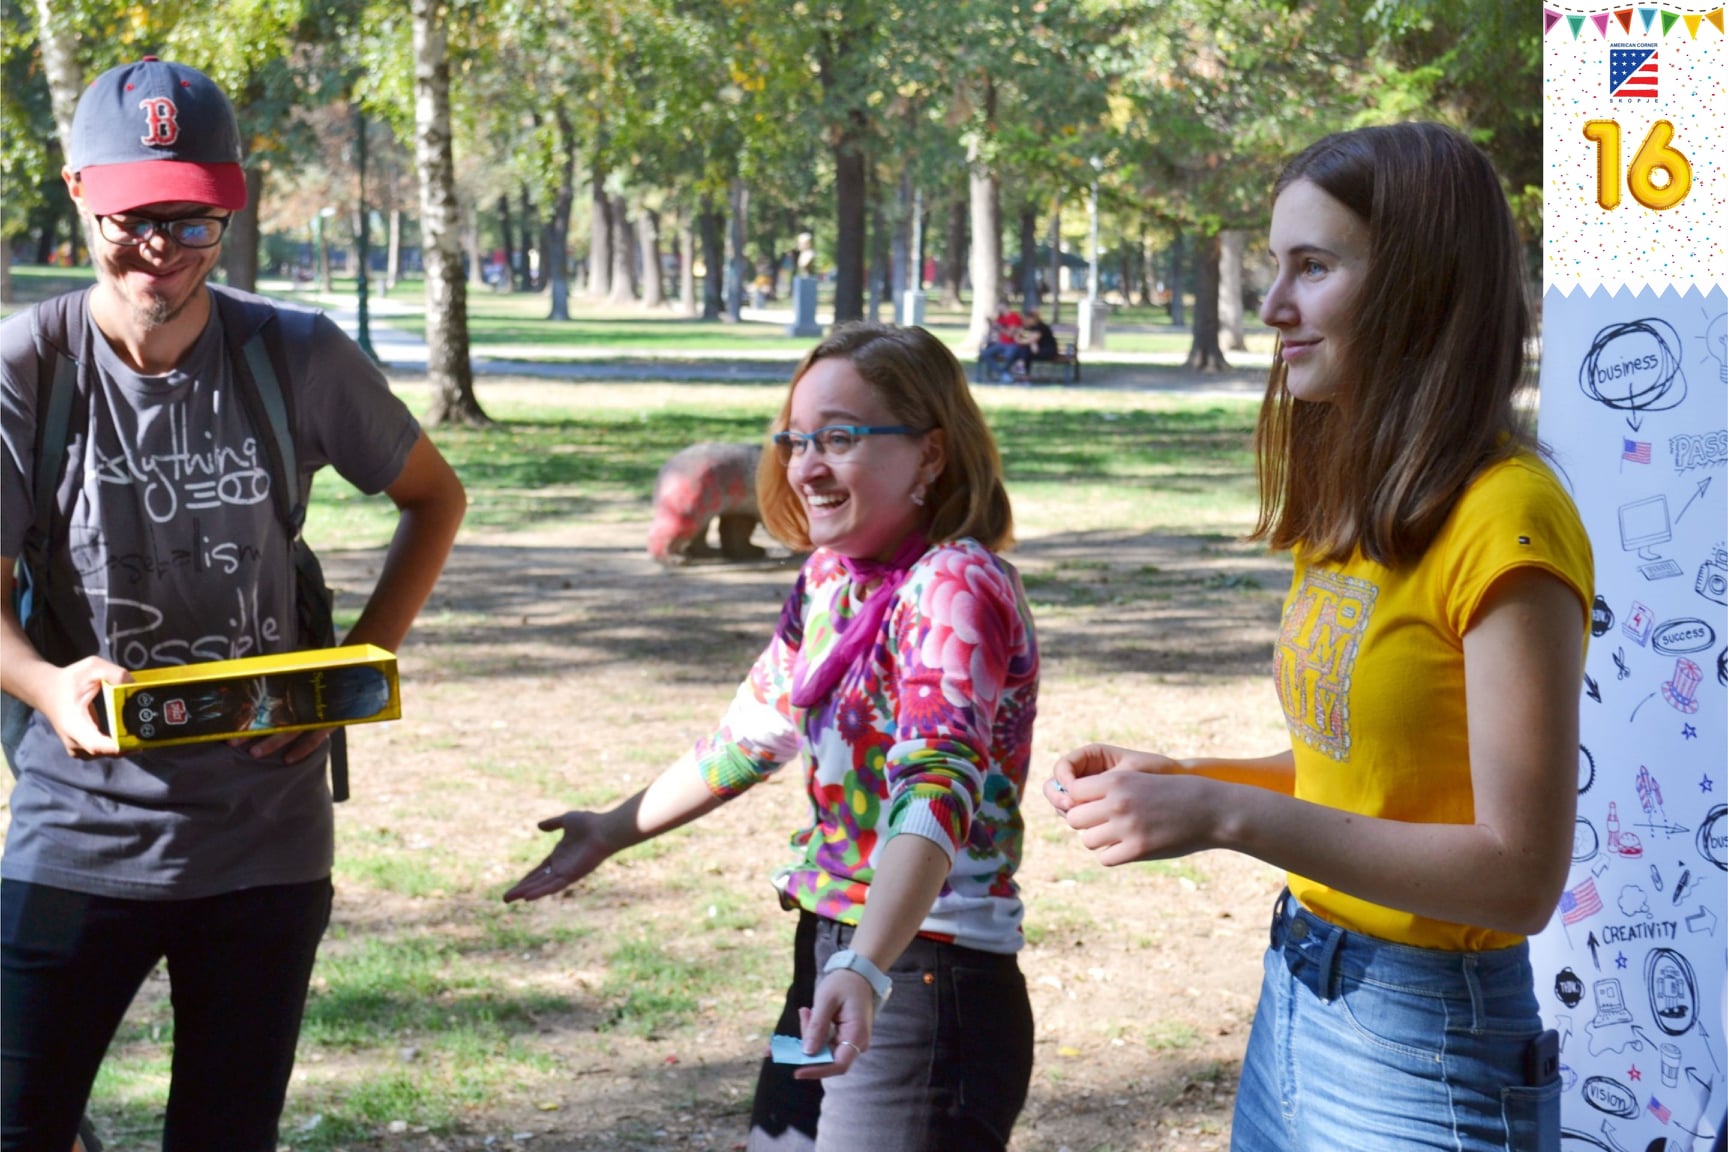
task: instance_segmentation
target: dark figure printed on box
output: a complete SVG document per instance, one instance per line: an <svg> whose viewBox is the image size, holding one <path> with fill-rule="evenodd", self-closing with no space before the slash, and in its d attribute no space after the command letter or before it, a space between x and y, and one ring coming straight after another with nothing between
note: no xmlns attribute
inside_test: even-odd
<svg viewBox="0 0 1728 1152"><path fill-rule="evenodd" d="M178 692L170 689L128 697L123 715L126 729L150 740L159 732L180 737L279 728L311 723L333 723L370 718L387 708L391 698L389 679L376 668L357 666L288 674L240 677L213 683L193 684Z"/></svg>
<svg viewBox="0 0 1728 1152"><path fill-rule="evenodd" d="M314 957L330 914L333 820L324 728L126 753L97 725L91 703L136 671L325 646L302 626L298 531L314 474L327 464L364 493L386 493L400 513L389 555L348 640L395 651L436 580L466 505L460 481L367 356L322 313L206 285L232 215L247 204L239 126L226 96L199 71L150 58L104 72L80 95L63 172L98 274L92 289L46 301L0 324L0 551L5 572L0 608L0 685L17 703L5 750L17 780L3 861L0 1112L4 1149L70 1149L103 1055L139 985L166 958L175 1017L173 1071L161 1142L166 1149L272 1152ZM258 712L262 696L235 701Z"/></svg>

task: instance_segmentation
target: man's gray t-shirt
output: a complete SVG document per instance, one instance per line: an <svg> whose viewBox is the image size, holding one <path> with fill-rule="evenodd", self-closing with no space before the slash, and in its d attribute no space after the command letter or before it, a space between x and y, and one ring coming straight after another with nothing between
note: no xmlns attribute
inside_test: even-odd
<svg viewBox="0 0 1728 1152"><path fill-rule="evenodd" d="M159 377L134 374L93 327L88 349L97 371L83 369L57 502L56 536L48 573L61 624L79 656L97 654L131 670L289 651L298 647L290 542L272 498L265 429L255 428L233 382L218 309L212 306L210 324L177 369ZM179 746L117 758L80 761L68 755L50 724L37 713L18 750L10 827L0 873L10 879L129 899L185 899L263 885L308 882L328 875L333 857L332 813L322 754L292 766L217 742ZM358 347L321 313L277 304L285 339L303 500L316 470L327 463L363 492L377 493L396 480L419 433L418 424ZM28 312L0 324L0 555L16 558L35 515L33 487L38 367Z"/></svg>

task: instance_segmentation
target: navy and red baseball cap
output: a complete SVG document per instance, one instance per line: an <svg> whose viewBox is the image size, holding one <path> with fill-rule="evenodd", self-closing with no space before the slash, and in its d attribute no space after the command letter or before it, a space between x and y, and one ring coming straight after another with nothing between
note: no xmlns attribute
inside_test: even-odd
<svg viewBox="0 0 1728 1152"><path fill-rule="evenodd" d="M75 110L67 166L79 176L87 206L96 215L122 213L152 203L189 202L238 211L246 206L247 194L239 130L233 105L211 79L193 68L147 56L138 62L110 69L88 85Z"/></svg>

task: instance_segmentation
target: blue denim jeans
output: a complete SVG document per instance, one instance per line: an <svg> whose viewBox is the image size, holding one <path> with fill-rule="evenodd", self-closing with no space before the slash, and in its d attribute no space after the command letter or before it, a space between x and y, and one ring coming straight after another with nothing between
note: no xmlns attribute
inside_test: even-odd
<svg viewBox="0 0 1728 1152"><path fill-rule="evenodd" d="M1275 909L1262 992L1244 1061L1233 1125L1232 1148L1238 1152L1400 1152L1421 1148L1468 1152L1552 1152L1560 1147L1559 1077L1530 1085L1526 1053L1542 1030L1526 945L1485 952L1453 952L1400 945L1342 929L1305 910L1286 891Z"/></svg>
<svg viewBox="0 0 1728 1152"><path fill-rule="evenodd" d="M875 1022L870 1046L845 1075L824 1080L795 1081L789 1066L763 1061L756 1090L748 1152L1003 1152L1028 1093L1033 1057L1033 1021L1027 988L1014 955L990 953L918 937L888 970L894 991ZM853 937L854 928L803 911L795 938L794 976L776 1031L799 1035L798 1007L810 1005L823 965Z"/></svg>

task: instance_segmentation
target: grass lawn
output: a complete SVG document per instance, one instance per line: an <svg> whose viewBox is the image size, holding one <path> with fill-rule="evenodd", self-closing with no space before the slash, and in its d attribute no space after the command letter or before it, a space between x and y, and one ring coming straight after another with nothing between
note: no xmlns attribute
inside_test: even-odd
<svg viewBox="0 0 1728 1152"><path fill-rule="evenodd" d="M1073 390L1058 393L980 387L980 398L998 440L1024 532L1134 525L1142 531L1237 532L1252 521L1254 494L1250 440L1257 400L1201 400L1152 394ZM542 532L577 527L582 521L644 519L657 470L663 461L685 445L706 440L758 440L784 395L781 385L686 385L670 391L614 385L566 385L536 390L532 399L516 389L494 393L482 377L476 395L499 423L491 429L439 428L432 435L470 489L467 530ZM383 497L367 498L327 471L318 482L306 532L315 545L382 545L394 523L393 510ZM415 383L398 389L419 410L430 401L429 388Z"/></svg>

